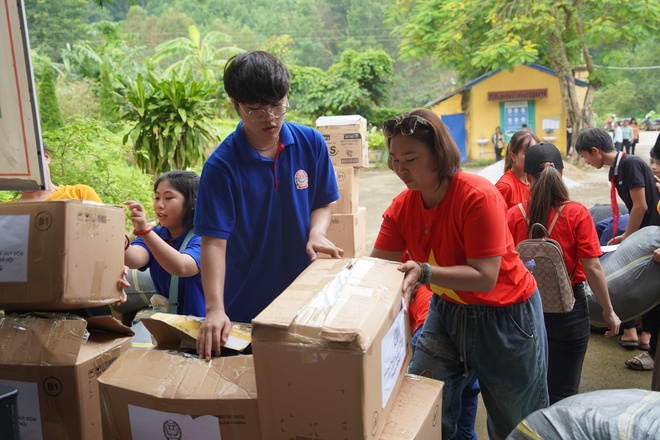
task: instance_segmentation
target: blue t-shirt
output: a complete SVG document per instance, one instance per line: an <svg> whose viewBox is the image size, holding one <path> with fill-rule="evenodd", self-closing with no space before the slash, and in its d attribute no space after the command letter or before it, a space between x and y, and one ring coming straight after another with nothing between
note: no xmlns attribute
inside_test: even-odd
<svg viewBox="0 0 660 440"><path fill-rule="evenodd" d="M180 277L179 281L177 314L184 315L191 315L201 317L206 317L206 310L201 277L201 271L195 275L190 277ZM149 263L143 267L138 269L143 271L149 268L151 277L156 291L159 294L169 298L171 275L157 261L150 250L141 237L137 237L137 239L131 244L140 246L146 249L149 254ZM152 230L160 237L182 253L190 255L200 268L201 236L196 234L192 236L184 250L180 250L188 231L173 239L171 238L169 230L161 226L157 226Z"/></svg>
<svg viewBox="0 0 660 440"><path fill-rule="evenodd" d="M280 141L283 147L274 161L260 155L249 146L240 122L235 131L223 141L207 160L203 168L198 192L195 217L195 233L227 240L224 300L226 313L233 322L249 322L287 287L311 262L305 250L310 230L310 212L339 198L337 183L325 140L320 133L306 126L284 122L280 134Z"/></svg>

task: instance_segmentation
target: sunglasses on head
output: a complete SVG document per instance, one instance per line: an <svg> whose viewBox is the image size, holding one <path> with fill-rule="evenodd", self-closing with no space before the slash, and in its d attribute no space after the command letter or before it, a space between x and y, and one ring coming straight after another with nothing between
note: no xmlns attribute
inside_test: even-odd
<svg viewBox="0 0 660 440"><path fill-rule="evenodd" d="M382 126L383 132L386 137L391 138L397 133L397 129L403 135L412 135L419 124L431 130L431 124L424 119L418 116L410 116L402 119L394 119L385 121Z"/></svg>

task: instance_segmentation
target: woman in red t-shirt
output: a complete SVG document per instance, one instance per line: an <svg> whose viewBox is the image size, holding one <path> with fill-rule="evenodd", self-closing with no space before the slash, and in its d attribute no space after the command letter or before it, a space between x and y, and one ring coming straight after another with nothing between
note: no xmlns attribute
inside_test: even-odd
<svg viewBox="0 0 660 440"><path fill-rule="evenodd" d="M523 170L526 151L532 146L540 142L534 133L530 131L522 130L517 132L511 137L504 164L504 173L495 185L502 195L507 205L507 209L520 203L528 201L529 195L529 183Z"/></svg>
<svg viewBox="0 0 660 440"><path fill-rule="evenodd" d="M551 231L551 238L559 242L563 250L566 268L569 274L574 274L572 281L575 302L573 310L567 313L545 313L544 318L548 339L549 354L548 373L548 387L551 404L577 393L584 359L586 354L590 333L589 313L583 281L587 281L603 310L603 317L609 328L604 336L609 337L618 334L621 322L613 309L608 292L606 280L599 258L602 253L598 236L591 215L586 207L576 202L569 202L568 190L562 180L563 163L560 152L553 144L539 143L528 150L525 157L524 170L532 184L529 202L523 204L528 219L516 205L507 212L508 225L515 242L519 243L529 237L529 225L539 223L547 227L557 214L557 209L563 205L559 217Z"/></svg>
<svg viewBox="0 0 660 440"><path fill-rule="evenodd" d="M426 109L416 109L383 124L390 155L388 164L407 187L386 210L372 256L399 262L407 251L411 258L400 266L405 273L404 288L408 299L418 284L429 286L434 293L409 370L413 374L427 374L445 382L443 394L443 439L455 436L462 391L476 375L482 387L483 400L488 413L490 431L504 439L529 413L548 405L547 384L547 345L540 298L533 276L525 269L517 253L506 224L506 205L494 186L483 177L462 171L459 151L445 126L437 115Z"/></svg>

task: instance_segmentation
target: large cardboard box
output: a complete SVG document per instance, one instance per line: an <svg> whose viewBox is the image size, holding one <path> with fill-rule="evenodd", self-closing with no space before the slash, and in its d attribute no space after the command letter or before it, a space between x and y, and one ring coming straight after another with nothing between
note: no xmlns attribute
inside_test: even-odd
<svg viewBox="0 0 660 440"><path fill-rule="evenodd" d="M189 439L211 439L224 440L261 439L257 401L256 383L252 356L243 355L215 358L210 362L200 360L197 355L191 355L176 351L164 351L160 349L166 347L175 349L187 346L191 338L196 338L195 328L174 315L175 319L170 320L155 315L144 322L155 340L157 349L133 349L123 356L105 372L99 380L103 414L103 427L104 439L160 440L164 438Z"/></svg>
<svg viewBox="0 0 660 440"><path fill-rule="evenodd" d="M122 353L130 348L130 330L111 317L89 318L87 322L81 318L64 315L51 315L44 318L32 315L10 315L0 321L0 384L19 390L17 400L20 439L70 440L102 439L100 404L97 379ZM125 334L114 333L122 330Z"/></svg>
<svg viewBox="0 0 660 440"><path fill-rule="evenodd" d="M311 264L289 287L252 321L252 341L258 391L259 412L263 438L284 440L310 438L317 440L356 439L378 439L393 406L411 356L408 318L403 310L401 293L403 277L396 263L370 258L354 259L320 259Z"/></svg>
<svg viewBox="0 0 660 440"><path fill-rule="evenodd" d="M326 234L327 238L337 246L344 250L344 258L358 258L363 256L366 251L366 207L359 207L355 214L332 214L331 223ZM320 258L331 258L331 255L319 253Z"/></svg>
<svg viewBox="0 0 660 440"><path fill-rule="evenodd" d="M420 376L407 374L396 397L394 406L387 420L380 440L417 440L440 439L442 426L441 420L442 414L442 398L443 382Z"/></svg>
<svg viewBox="0 0 660 440"><path fill-rule="evenodd" d="M316 121L316 125L318 129L324 137L334 166L349 166L365 168L369 167L367 131L367 123L366 119L358 115L343 115L341 116L329 116L319 117Z"/></svg>
<svg viewBox="0 0 660 440"><path fill-rule="evenodd" d="M123 208L118 207L70 200L0 204L0 267L0 309L11 310L56 310L97 306L117 302L121 297L121 291L117 284L123 272L125 216Z"/></svg>
<svg viewBox="0 0 660 440"><path fill-rule="evenodd" d="M330 205L332 214L353 214L357 212L359 204L359 181L360 169L346 166L338 166L334 168L340 194L340 198L334 203Z"/></svg>

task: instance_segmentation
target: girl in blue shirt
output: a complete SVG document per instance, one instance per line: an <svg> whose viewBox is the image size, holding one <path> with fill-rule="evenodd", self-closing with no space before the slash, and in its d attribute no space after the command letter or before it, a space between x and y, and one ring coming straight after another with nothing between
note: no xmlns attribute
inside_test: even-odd
<svg viewBox="0 0 660 440"><path fill-rule="evenodd" d="M147 221L145 212L141 204L135 201L124 201L129 210L134 228L133 234L138 238L125 250L125 264L130 268L144 271L148 268L157 293L169 299L171 304L169 312L183 315L206 316L206 311L200 272L200 259L201 237L193 233L194 211L199 181L199 175L188 171L175 170L162 174L154 183L154 199L153 206L160 225L153 228Z"/></svg>

